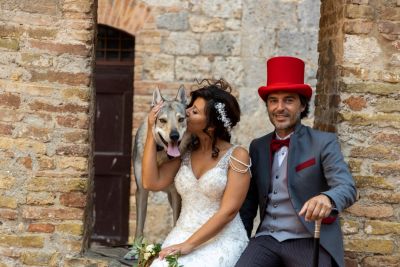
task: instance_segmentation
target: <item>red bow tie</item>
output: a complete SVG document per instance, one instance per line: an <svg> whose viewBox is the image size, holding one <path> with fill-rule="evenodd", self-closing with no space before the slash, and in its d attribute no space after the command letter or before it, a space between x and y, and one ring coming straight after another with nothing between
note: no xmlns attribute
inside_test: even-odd
<svg viewBox="0 0 400 267"><path fill-rule="evenodd" d="M271 147L270 145L272 153L276 152L277 151L283 146L289 147L290 139L289 137L288 139L282 140L273 139L271 142Z"/></svg>

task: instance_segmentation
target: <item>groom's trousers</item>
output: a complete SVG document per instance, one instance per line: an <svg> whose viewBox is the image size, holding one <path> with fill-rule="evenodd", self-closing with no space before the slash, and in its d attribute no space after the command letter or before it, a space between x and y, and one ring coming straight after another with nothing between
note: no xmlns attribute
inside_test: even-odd
<svg viewBox="0 0 400 267"><path fill-rule="evenodd" d="M312 266L313 252L313 239L311 238L291 239L280 242L268 235L264 235L255 238L251 238L247 247L234 267L308 267ZM320 247L319 262L319 267L332 267L331 256L322 247Z"/></svg>

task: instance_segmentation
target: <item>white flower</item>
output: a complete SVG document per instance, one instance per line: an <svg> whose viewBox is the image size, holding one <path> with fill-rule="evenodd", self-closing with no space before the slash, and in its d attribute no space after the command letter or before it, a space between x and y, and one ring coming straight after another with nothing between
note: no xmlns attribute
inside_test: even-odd
<svg viewBox="0 0 400 267"><path fill-rule="evenodd" d="M148 260L151 255L151 253L148 252L144 253L144 257L143 255L144 259L144 260Z"/></svg>
<svg viewBox="0 0 400 267"><path fill-rule="evenodd" d="M146 251L147 252L153 252L155 246L153 245L155 244L149 244L148 246L147 244Z"/></svg>

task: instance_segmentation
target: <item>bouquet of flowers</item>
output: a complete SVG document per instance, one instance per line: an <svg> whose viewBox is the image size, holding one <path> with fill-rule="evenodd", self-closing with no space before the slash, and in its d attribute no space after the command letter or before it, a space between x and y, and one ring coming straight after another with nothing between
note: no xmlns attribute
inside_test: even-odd
<svg viewBox="0 0 400 267"><path fill-rule="evenodd" d="M161 250L161 244L158 243L154 244L148 244L142 239L144 238L139 238L134 241L133 247L130 253L132 253L137 259L137 263L135 263L133 267L149 267L153 261L153 260L157 258L159 253ZM179 265L178 263L178 259L179 255L169 255L165 257L165 259L168 263L168 267L183 267L183 265Z"/></svg>

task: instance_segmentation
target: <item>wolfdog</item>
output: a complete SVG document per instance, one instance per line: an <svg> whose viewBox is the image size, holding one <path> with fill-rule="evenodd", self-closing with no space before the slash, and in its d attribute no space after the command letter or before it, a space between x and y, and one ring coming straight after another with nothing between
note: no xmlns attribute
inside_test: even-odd
<svg viewBox="0 0 400 267"><path fill-rule="evenodd" d="M164 103L157 116L155 124L152 130L154 138L157 144L157 161L158 165L172 158L178 157L185 152L187 146L190 141L190 135L186 133L186 101L185 88L181 85L174 100L164 99L159 90L159 89L154 90L152 105L153 106L161 101L165 102ZM133 153L134 173L136 180L137 189L136 194L136 211L137 219L136 223L135 240L140 237L143 237L143 230L147 211L148 191L143 188L141 176L142 168L142 159L145 141L148 128L147 117L138 129L135 139ZM169 201L173 211L173 220L175 225L179 215L181 206L181 199L174 185L174 183L164 190L167 193Z"/></svg>

